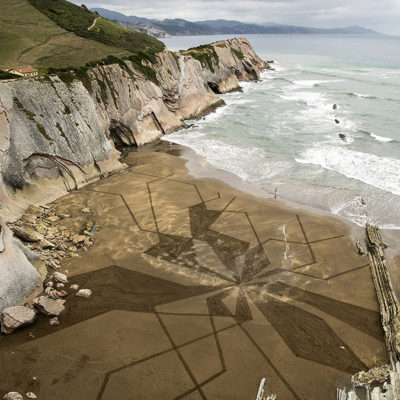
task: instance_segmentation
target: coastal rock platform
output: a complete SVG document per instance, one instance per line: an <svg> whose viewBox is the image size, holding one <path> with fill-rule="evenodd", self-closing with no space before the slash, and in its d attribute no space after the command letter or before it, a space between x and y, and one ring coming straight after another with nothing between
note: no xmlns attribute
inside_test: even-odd
<svg viewBox="0 0 400 400"><path fill-rule="evenodd" d="M50 326L44 316L38 316L35 324L0 339L0 364L6 366L0 375L0 395L12 391L33 392L41 399L86 399L109 400L147 399L255 399L261 378L266 378L265 393L275 393L279 399L335 399L335 388L344 385L353 373L387 363L387 358L375 292L367 258L358 254L348 227L338 219L312 215L299 208L290 208L273 199L263 199L238 191L219 181L210 179L195 179L188 175L184 160L175 155L180 152L171 147L168 151L157 151L151 147L128 153L123 161L130 167L119 173L71 192L51 205L59 212L69 215L62 223L77 232L88 218L96 221L97 227L93 245L77 257L62 260L60 272L68 268L68 282L93 291L89 298L69 297L58 326Z"/></svg>

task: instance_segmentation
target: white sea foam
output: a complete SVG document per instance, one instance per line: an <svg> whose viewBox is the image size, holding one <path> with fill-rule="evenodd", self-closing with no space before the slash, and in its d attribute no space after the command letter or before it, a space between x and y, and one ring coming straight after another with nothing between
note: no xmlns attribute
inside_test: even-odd
<svg viewBox="0 0 400 400"><path fill-rule="evenodd" d="M339 82L342 80L295 80L294 79L293 84L299 87L312 87L318 85L330 83Z"/></svg>
<svg viewBox="0 0 400 400"><path fill-rule="evenodd" d="M326 169L334 171L349 178L356 179L370 185L400 196L400 160L388 157L382 157L375 155L346 149L342 147L328 146L316 146L305 151L300 157L296 158L296 162L318 165Z"/></svg>
<svg viewBox="0 0 400 400"><path fill-rule="evenodd" d="M394 141L394 139L382 136L377 135L371 132L370 135L377 140L383 142L390 142ZM400 171L399 172L400 174Z"/></svg>
<svg viewBox="0 0 400 400"><path fill-rule="evenodd" d="M225 143L224 141L216 139L208 139L199 135L194 130L193 132L179 133L169 135L164 139L169 141L190 147L197 153L203 156L214 166L225 170L234 173L242 179L251 182L262 181L273 178L291 167L290 163L286 162L271 162L266 154L262 149L254 147L243 147Z"/></svg>

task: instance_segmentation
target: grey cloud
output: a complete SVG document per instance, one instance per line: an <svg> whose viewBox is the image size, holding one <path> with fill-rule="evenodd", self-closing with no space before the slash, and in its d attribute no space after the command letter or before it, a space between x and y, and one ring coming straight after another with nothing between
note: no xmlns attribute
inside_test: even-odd
<svg viewBox="0 0 400 400"><path fill-rule="evenodd" d="M258 23L267 22L317 27L338 27L352 25L359 25L378 30L385 33L400 34L400 0L386 0L382 1L370 0L239 0L222 1L218 0L196 0L183 2L174 0L72 0L79 5L83 2L89 7L103 7L129 15L134 15L149 18L183 18L191 21L222 18L239 20L245 22L254 22Z"/></svg>

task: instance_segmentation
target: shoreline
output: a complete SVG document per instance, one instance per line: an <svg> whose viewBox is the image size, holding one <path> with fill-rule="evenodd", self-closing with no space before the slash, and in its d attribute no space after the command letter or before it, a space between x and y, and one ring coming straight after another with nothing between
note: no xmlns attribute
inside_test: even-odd
<svg viewBox="0 0 400 400"><path fill-rule="evenodd" d="M187 379L185 369L172 356L169 339L181 349L182 358L198 382L203 382L209 398L244 398L255 394L261 378L267 376L270 392L283 399L310 398L334 398L335 389L350 384L351 374L386 362L386 351L383 344L378 304L366 259L357 254L349 227L336 218L311 213L303 207L294 207L235 188L218 178L192 178L182 146L160 141L125 153L123 159L130 167L121 172L71 192L52 203L56 215L68 215L60 221L69 231L76 231L88 221L94 221L99 228L93 236L94 244L74 257L62 259L60 271L68 270L68 285L78 285L93 292L89 299L81 299L70 293L57 327L50 326L47 318L39 318L32 327L19 330L7 337L0 337L0 360L9 366L0 386L25 392L25 374L39 376L41 383L38 393L43 398L51 397L54 391L65 396L95 398L100 389L108 399L119 397L122 389L148 399L156 393L147 393L149 385L138 385L145 379L151 379L153 387L175 398L185 391L180 383ZM60 343L73 364L85 355L90 362L80 363L83 372L51 385L55 376L67 376L70 363L53 368L47 355L59 350ZM115 370L103 383L97 379L88 383L86 377L95 370L102 375ZM179 381L164 378L164 371L174 370ZM225 361L223 372L209 377L220 369L220 353ZM27 360L25 351L35 351L35 361ZM116 336L123 355L115 351ZM164 345L162 349L154 349L155 343ZM218 340L220 350L216 351L214 340ZM9 359L10 351L15 351L16 357ZM37 362L46 367L37 371Z"/></svg>
<svg viewBox="0 0 400 400"><path fill-rule="evenodd" d="M254 183L245 181L237 175L233 173L214 166L203 156L197 153L189 147L169 141L167 136L155 142L147 145L156 145L160 142L166 142L181 150L179 156L186 160L186 166L190 175L197 179L211 179L218 180L236 189L261 198L270 199L274 198L273 194L265 191ZM303 204L280 197L278 192L277 200L282 205L303 210L315 215L328 217L337 219L348 226L350 230L353 240L362 240L365 236L365 227L357 224L340 215L332 213L326 210ZM392 258L400 256L400 229L381 229L389 245L385 252Z"/></svg>

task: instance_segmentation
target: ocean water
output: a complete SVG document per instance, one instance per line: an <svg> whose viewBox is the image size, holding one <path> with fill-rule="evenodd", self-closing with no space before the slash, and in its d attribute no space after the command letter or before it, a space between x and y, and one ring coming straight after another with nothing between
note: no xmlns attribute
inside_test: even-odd
<svg viewBox="0 0 400 400"><path fill-rule="evenodd" d="M255 184L271 195L276 190L279 197L332 212L361 225L369 222L387 229L400 229L400 37L381 36L271 35L247 35L257 53L264 59L273 60L275 71L263 71L260 83L242 83L243 92L222 95L227 105L199 121L194 121L192 127L170 135L164 139L190 147L203 156L213 165L236 174L244 180ZM225 38L221 36L176 37L164 40L170 50L183 49ZM345 134L344 140L338 134Z"/></svg>

